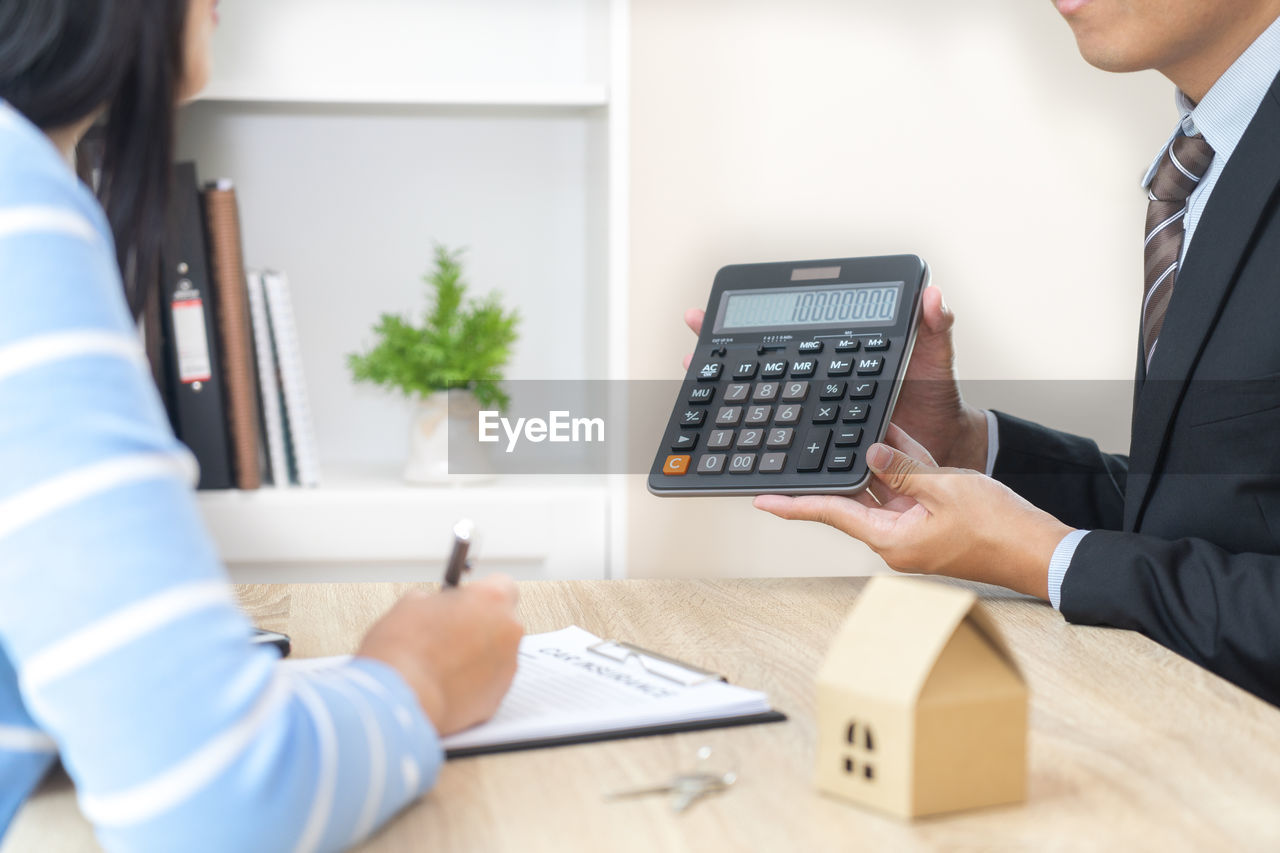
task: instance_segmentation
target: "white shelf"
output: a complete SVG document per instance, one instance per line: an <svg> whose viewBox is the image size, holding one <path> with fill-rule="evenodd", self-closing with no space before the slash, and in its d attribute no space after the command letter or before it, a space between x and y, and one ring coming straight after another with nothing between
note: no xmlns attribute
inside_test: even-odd
<svg viewBox="0 0 1280 853"><path fill-rule="evenodd" d="M544 578L604 578L607 574L604 560L610 490L603 480L567 477L508 477L481 484L431 487L404 485L390 469L353 466L326 470L322 487L201 492L199 505L224 561L233 568L250 568L258 581L294 568L329 568L326 579L336 570L350 580L385 579L387 568L439 567L449 552L451 527L462 517L474 520L479 535L478 556L484 567Z"/></svg>
<svg viewBox="0 0 1280 853"><path fill-rule="evenodd" d="M559 109L573 110L603 108L609 106L609 91L606 85L466 84L438 86L386 86L375 89L361 86L348 89L328 85L311 89L294 85L215 83L198 98L197 102L279 105L388 106Z"/></svg>
<svg viewBox="0 0 1280 853"><path fill-rule="evenodd" d="M625 379L629 160L629 0L365 0L222 0L211 84L179 123L178 156L198 162L202 178L231 177L237 184L247 265L288 271L325 481L320 489L201 494L200 507L233 577L241 582L434 579L449 543L448 530L459 517L471 517L484 535L481 567L525 578L594 578L625 575L627 493L621 478L515 477L484 486L428 489L402 485L396 467L406 451L409 408L394 395L352 384L344 355L366 349L380 313L418 313L433 241L467 249L467 272L477 296L496 291L522 318L507 378L548 380Z"/></svg>

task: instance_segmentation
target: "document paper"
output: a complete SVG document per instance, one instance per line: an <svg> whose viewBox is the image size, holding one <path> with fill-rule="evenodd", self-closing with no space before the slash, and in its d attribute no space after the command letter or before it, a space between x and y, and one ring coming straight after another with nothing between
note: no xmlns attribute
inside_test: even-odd
<svg viewBox="0 0 1280 853"><path fill-rule="evenodd" d="M714 680L688 686L650 672L634 658L621 662L588 650L601 639L581 628L573 626L554 632L527 636L521 640L517 672L512 687L493 718L485 723L443 739L445 749L499 746L505 744L761 714L771 711L766 694Z"/></svg>

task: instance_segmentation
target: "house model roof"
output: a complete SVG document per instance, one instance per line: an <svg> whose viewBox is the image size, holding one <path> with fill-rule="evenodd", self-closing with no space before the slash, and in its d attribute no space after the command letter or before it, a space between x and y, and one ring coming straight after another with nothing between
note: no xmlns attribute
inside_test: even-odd
<svg viewBox="0 0 1280 853"><path fill-rule="evenodd" d="M977 606L977 595L968 589L953 584L880 575L869 580L836 637L817 677L818 685L873 696L887 703L910 705L916 702L944 652L965 621L990 649L1019 679L1017 666L983 611Z"/></svg>

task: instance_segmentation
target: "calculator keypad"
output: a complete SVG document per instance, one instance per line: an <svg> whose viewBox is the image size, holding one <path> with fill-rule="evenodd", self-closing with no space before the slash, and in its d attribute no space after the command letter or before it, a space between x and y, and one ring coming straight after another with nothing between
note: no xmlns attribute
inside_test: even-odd
<svg viewBox="0 0 1280 853"><path fill-rule="evenodd" d="M851 479L828 476L866 471L861 454L870 429L875 438L891 382L879 382L888 360L901 354L893 339L878 333L819 341L800 341L785 345L722 346L703 351L690 372L663 451L658 460L664 480L700 488L733 487L739 477L751 484L750 475L761 475L759 491L767 491L769 481L787 488L804 487L809 477L817 487L825 482L852 485Z"/></svg>

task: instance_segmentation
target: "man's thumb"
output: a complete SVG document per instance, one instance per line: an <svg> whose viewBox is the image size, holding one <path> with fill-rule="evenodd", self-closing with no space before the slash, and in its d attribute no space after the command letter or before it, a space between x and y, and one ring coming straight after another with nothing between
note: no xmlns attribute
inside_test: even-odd
<svg viewBox="0 0 1280 853"><path fill-rule="evenodd" d="M867 451L867 461L870 468L889 488L898 493L912 496L916 495L922 484L918 474L924 466L918 461L904 453L881 443L876 443Z"/></svg>

